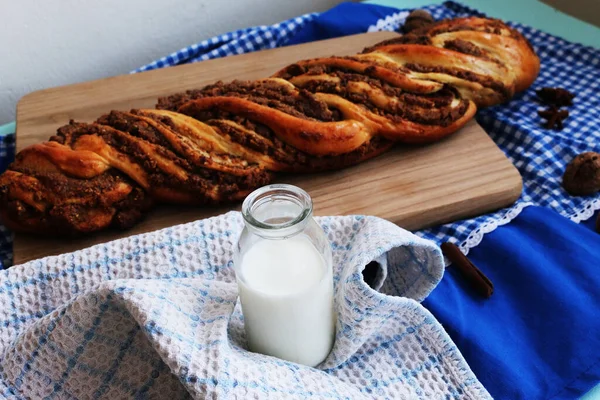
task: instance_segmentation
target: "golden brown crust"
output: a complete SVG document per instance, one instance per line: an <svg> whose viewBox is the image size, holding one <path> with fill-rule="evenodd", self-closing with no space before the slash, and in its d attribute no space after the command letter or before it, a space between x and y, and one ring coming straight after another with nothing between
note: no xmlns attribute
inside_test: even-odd
<svg viewBox="0 0 600 400"><path fill-rule="evenodd" d="M386 41L366 49L360 57L388 59L412 72L410 76L452 85L460 92L463 98L473 100L478 107L492 106L508 100L516 93L528 88L539 75L540 61L531 46L521 33L498 20L474 17L468 17L441 21L413 31L403 37Z"/></svg>
<svg viewBox="0 0 600 400"><path fill-rule="evenodd" d="M375 157L398 143L428 143L437 141L455 132L473 118L477 108L502 103L531 84L539 72L539 60L523 36L500 21L480 18L462 18L432 24L419 22L404 36L379 43L352 57L328 57L299 61L262 80L222 82L159 99L156 109L114 110L100 117L93 123L70 123L64 126L47 142L34 145L22 150L8 170L0 176L0 218L11 230L47 234L74 234L94 232L111 226L125 228L135 224L155 202L199 205L238 201L258 187L269 183L276 172L301 173L344 168Z"/></svg>
<svg viewBox="0 0 600 400"><path fill-rule="evenodd" d="M92 232L111 226L122 228L129 228L140 220L151 205L152 201L143 190L127 181L124 177L107 172L90 179L75 179L60 173L36 170L34 166L23 166L18 164L13 167L21 171L9 170L0 176L0 194L2 198L2 206L0 210L0 217L10 230L48 235L71 235Z"/></svg>
<svg viewBox="0 0 600 400"><path fill-rule="evenodd" d="M177 111L181 113L192 116L197 115L201 112L214 108L240 116L244 118L249 118L270 128L280 140L301 151L318 156L325 155L336 155L351 152L370 139L372 134L368 127L351 118L343 121L329 122L312 121L295 117L272 108L256 104L245 99L225 97L216 97L195 100L188 102Z"/></svg>

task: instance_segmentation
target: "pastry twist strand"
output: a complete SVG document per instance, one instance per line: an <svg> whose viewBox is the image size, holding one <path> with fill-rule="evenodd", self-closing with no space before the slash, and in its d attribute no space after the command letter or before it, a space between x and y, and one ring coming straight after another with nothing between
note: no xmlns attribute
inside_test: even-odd
<svg viewBox="0 0 600 400"><path fill-rule="evenodd" d="M439 22L375 45L354 56L321 58L299 61L262 80L221 82L159 99L155 109L114 110L90 123L70 121L46 142L29 146L18 153L15 161L0 177L0 218L12 230L48 234L77 234L97 231L112 226L127 228L135 224L156 202L199 205L238 201L254 189L271 181L276 172L310 172L341 168L375 157L399 142L423 144L437 141L457 131L473 117L477 108L503 103L531 84L539 71L539 60L522 35L496 19L464 18Z"/></svg>

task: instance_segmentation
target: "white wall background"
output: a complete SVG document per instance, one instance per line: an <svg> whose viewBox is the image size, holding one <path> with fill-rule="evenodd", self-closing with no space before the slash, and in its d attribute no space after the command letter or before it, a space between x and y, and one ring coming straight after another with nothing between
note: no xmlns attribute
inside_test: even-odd
<svg viewBox="0 0 600 400"><path fill-rule="evenodd" d="M270 24L308 12L322 11L340 2L339 0L56 0L0 0L0 125L14 119L16 101L25 94L35 90L126 73L138 67L195 42L236 29L257 25Z"/></svg>

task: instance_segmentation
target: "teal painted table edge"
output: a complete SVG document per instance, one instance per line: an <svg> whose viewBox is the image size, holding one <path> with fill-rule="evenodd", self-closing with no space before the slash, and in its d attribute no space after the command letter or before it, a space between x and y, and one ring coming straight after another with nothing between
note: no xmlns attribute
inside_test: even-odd
<svg viewBox="0 0 600 400"><path fill-rule="evenodd" d="M486 13L488 16L508 21L518 22L538 29L573 42L593 47L600 48L600 28L565 14L537 0L504 0L500 1L480 0L455 0L460 3ZM426 5L443 3L441 0L367 0L363 3L381 5L398 8L418 8Z"/></svg>
<svg viewBox="0 0 600 400"><path fill-rule="evenodd" d="M593 47L600 48L600 28L572 17L536 0L504 0L500 1L480 0L456 0L460 3L478 10L489 16L507 21L519 22L573 42ZM441 4L443 0L368 0L363 3L380 5L398 8L404 8L411 9L433 4ZM600 381L596 386L586 393L580 400L600 400Z"/></svg>
<svg viewBox="0 0 600 400"><path fill-rule="evenodd" d="M15 132L16 125L15 122L10 122L10 123L3 125L0 126L0 136L4 136Z"/></svg>

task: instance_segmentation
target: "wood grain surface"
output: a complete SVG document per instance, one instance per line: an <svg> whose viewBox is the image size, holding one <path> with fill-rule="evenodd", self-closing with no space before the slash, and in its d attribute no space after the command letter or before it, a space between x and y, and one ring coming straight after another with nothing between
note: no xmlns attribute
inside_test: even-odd
<svg viewBox="0 0 600 400"><path fill-rule="evenodd" d="M516 169L476 122L472 121L461 130L443 141L427 146L398 146L382 156L356 166L333 172L278 177L277 181L298 185L308 191L315 203L315 215L369 214L385 218L409 230L413 230L472 216L491 211L511 204L519 197L522 187L521 177ZM321 56L354 54L367 46L394 36L391 31L363 34L229 57L130 75L126 75L39 91L23 97L17 107L17 149L46 140L62 125L72 119L89 122L112 109L126 110L137 107L153 107L160 96L195 88L220 80L265 78L293 61ZM150 213L144 221L128 231L106 231L75 240L16 234L14 242L14 263L19 264L30 260L71 251L127 236L155 230L239 209L239 203L221 207L199 208L176 206L162 206Z"/></svg>

